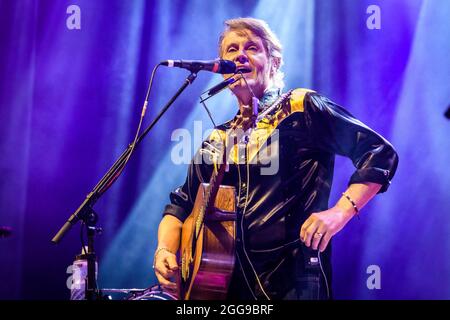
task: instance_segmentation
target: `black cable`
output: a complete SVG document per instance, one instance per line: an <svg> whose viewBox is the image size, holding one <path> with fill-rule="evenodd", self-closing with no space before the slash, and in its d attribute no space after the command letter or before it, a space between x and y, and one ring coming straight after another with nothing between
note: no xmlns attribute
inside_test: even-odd
<svg viewBox="0 0 450 320"><path fill-rule="evenodd" d="M214 121L210 111L206 105L205 100L201 100L201 102L209 117L214 126L214 128L217 127L216 123Z"/></svg>
<svg viewBox="0 0 450 320"><path fill-rule="evenodd" d="M200 101L202 105L206 111L210 119L214 126L214 127L218 127L217 126L214 120L210 111L205 102L209 99L222 91L230 85L235 82L243 78L243 76L242 72L239 72L240 76L240 78L235 79L232 83L228 83L227 82L237 74L235 74L231 75L219 84L220 86L223 82L227 84L224 86L218 90L214 90L214 88L218 86L217 85L212 88L205 90L200 96ZM205 98L201 97L206 93L209 95ZM213 93L210 92L213 91Z"/></svg>
<svg viewBox="0 0 450 320"><path fill-rule="evenodd" d="M140 119L133 143L131 144L131 148L128 154L121 160L115 173L113 179L110 180L108 184L104 185L106 178L101 180L94 189L98 189L96 188L99 187L98 195L102 194L116 181L123 171L133 152L135 148L137 140L138 139L143 120L147 109L149 98L151 91L155 74L161 63L160 63L154 67L149 81L149 84L145 99L144 104L142 108Z"/></svg>

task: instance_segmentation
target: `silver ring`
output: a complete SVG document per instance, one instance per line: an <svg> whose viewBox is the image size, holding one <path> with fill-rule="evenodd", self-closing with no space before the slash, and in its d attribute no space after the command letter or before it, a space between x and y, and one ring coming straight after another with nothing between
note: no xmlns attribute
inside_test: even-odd
<svg viewBox="0 0 450 320"><path fill-rule="evenodd" d="M318 238L320 238L324 235L322 233L316 232L314 236Z"/></svg>

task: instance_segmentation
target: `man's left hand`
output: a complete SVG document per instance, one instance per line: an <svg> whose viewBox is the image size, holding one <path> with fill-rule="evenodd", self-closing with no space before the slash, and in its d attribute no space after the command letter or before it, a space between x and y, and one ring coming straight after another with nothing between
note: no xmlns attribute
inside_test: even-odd
<svg viewBox="0 0 450 320"><path fill-rule="evenodd" d="M307 247L311 247L315 250L320 249L321 253L325 250L331 238L343 228L352 217L354 213L345 211L337 207L333 207L327 210L311 214L309 218L303 224L300 231L300 238L302 242L304 242Z"/></svg>

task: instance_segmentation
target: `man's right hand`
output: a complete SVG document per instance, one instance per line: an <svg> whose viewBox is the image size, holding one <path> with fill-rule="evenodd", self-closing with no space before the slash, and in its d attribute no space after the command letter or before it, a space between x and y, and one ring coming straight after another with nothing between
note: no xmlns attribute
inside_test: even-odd
<svg viewBox="0 0 450 320"><path fill-rule="evenodd" d="M177 284L171 280L176 276L177 270L178 272L178 267L175 254L171 252L166 248L158 248L155 252L154 261L154 265L153 265L156 276L161 286L169 291L173 292L177 292Z"/></svg>

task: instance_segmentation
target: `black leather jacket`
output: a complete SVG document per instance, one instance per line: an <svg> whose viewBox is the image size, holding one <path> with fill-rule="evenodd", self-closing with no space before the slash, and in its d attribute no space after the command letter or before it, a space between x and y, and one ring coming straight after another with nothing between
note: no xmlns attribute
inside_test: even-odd
<svg viewBox="0 0 450 320"><path fill-rule="evenodd" d="M303 246L299 240L300 227L310 214L328 209L328 203L332 181L335 154L343 155L351 159L356 169L348 183L374 182L382 185L380 193L386 191L396 170L398 157L392 146L388 141L355 118L348 112L325 97L309 90L295 89L286 102L270 114L273 115L283 107L286 115L274 124L270 115L260 123L262 127L272 126L273 131L257 154L263 154L258 161L253 161L249 164L231 164L221 184L234 186L237 191L238 214L237 243L237 268L241 268L248 285L242 284L246 289L251 288L250 297L268 299L300 299L305 296L300 292L299 285L308 275L309 255L317 255ZM165 213L173 215L183 221L191 212L199 182L208 182L212 171L211 165L193 163L190 166L186 183L172 192L170 196L171 203L166 206ZM326 274L327 282L320 281L330 287L331 269L331 242L326 251L322 254L320 276ZM269 170L271 166L277 167L272 161L269 166L263 157L272 157L278 153L278 170L271 174L262 174L261 169ZM278 95L271 91L262 100L263 108L272 103ZM211 139L207 139L196 156L197 162L200 155L211 148ZM222 132L230 127L230 121L216 128ZM278 152L265 153L268 149L273 150L275 139L278 143Z"/></svg>

